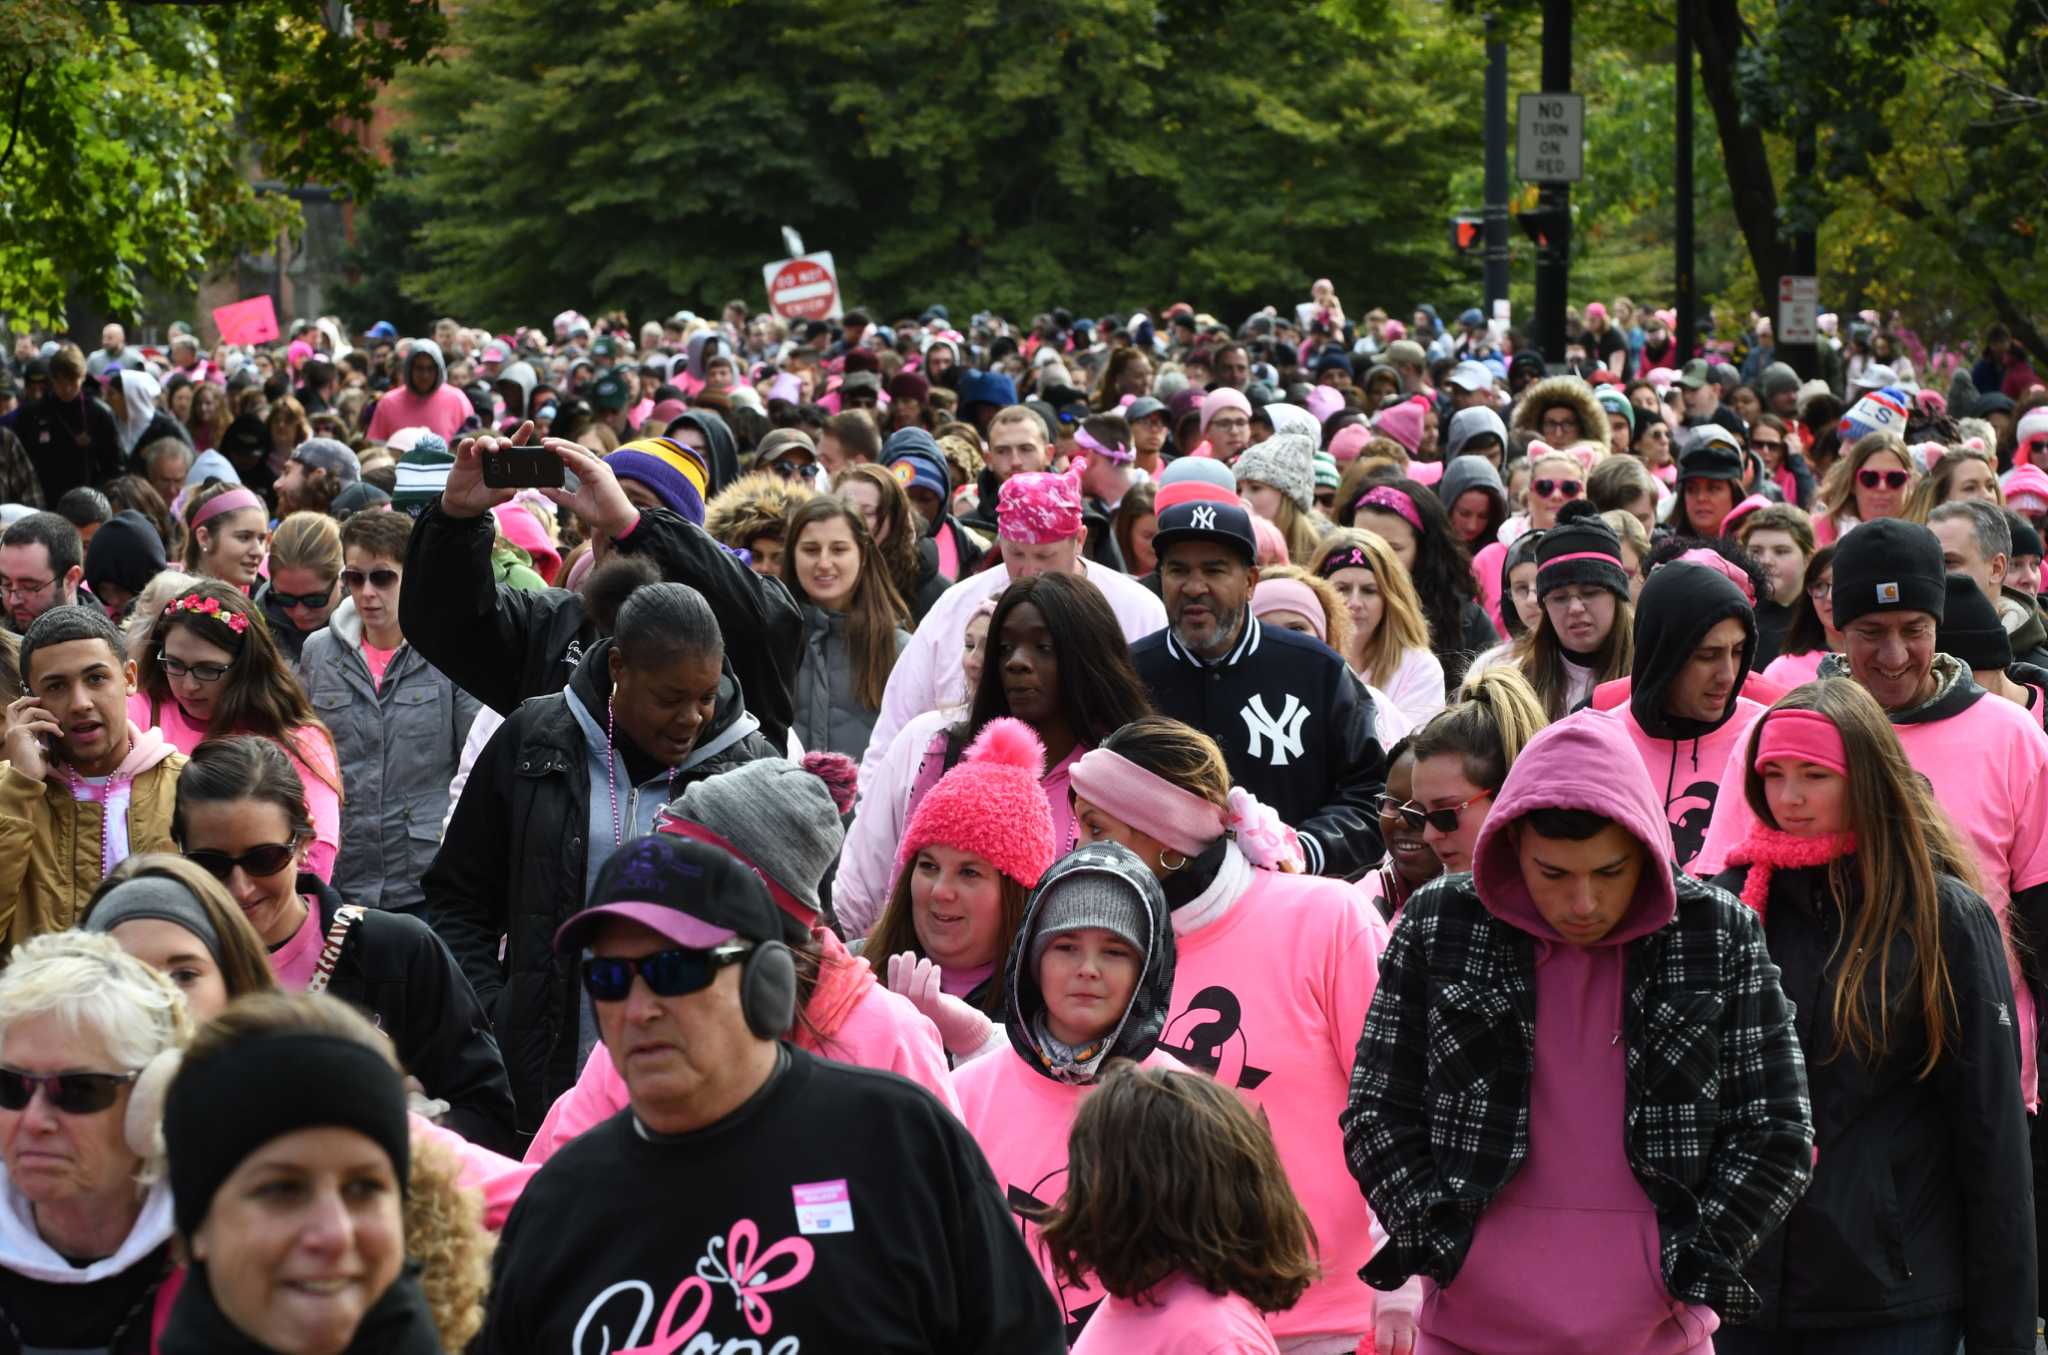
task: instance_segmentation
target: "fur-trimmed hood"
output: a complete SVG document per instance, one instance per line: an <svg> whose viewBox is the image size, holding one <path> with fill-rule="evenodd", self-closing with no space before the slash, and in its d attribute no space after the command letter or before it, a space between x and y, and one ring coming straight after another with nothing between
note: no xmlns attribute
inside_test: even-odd
<svg viewBox="0 0 2048 1355"><path fill-rule="evenodd" d="M706 508L705 529L716 539L734 549L745 549L751 541L767 535L779 536L790 511L811 497L811 490L800 481L784 479L769 471L755 471L739 478L711 499Z"/></svg>
<svg viewBox="0 0 2048 1355"><path fill-rule="evenodd" d="M1595 441L1604 447L1609 441L1607 417L1589 385L1578 376L1564 375L1551 377L1532 383L1515 404L1510 431L1525 431L1540 437L1543 410L1560 405L1571 407L1578 416L1584 433L1583 439L1574 439L1551 444L1562 447L1579 440Z"/></svg>

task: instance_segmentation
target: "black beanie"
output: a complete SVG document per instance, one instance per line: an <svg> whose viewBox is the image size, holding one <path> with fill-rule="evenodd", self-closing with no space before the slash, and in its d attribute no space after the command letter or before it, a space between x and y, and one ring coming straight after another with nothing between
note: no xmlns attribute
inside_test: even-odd
<svg viewBox="0 0 2048 1355"><path fill-rule="evenodd" d="M167 1093L163 1123L177 1228L189 1240L206 1219L214 1195L245 1159L268 1142L305 1128L341 1127L359 1132L385 1150L402 1191L409 1179L409 1128L403 1079L380 1052L352 1039L314 1031L294 1029L251 1035L198 1060L187 1059L173 1079Z"/></svg>
<svg viewBox="0 0 2048 1355"><path fill-rule="evenodd" d="M1937 635L1938 650L1957 659L1973 671L2006 669L2014 662L2010 642L1995 607L1971 578L1958 574L1949 574L1946 580L1946 611L1941 619Z"/></svg>
<svg viewBox="0 0 2048 1355"><path fill-rule="evenodd" d="M2025 556L2040 557L2043 553L2043 545L2041 536L2031 523L2015 512L2008 510L2006 514L2011 532L2013 544L2011 553L2014 557Z"/></svg>
<svg viewBox="0 0 2048 1355"><path fill-rule="evenodd" d="M1620 539L1588 502L1581 500L1566 504L1555 526L1545 532L1537 547L1537 588L1539 598L1555 589L1578 584L1595 585L1609 589L1625 602L1630 598L1630 586L1622 563Z"/></svg>
<svg viewBox="0 0 2048 1355"><path fill-rule="evenodd" d="M1833 562L1832 606L1835 628L1841 630L1865 614L1882 611L1922 611L1941 621L1945 611L1946 575L1939 539L1925 526L1898 519L1879 519L1856 526L1840 540Z"/></svg>

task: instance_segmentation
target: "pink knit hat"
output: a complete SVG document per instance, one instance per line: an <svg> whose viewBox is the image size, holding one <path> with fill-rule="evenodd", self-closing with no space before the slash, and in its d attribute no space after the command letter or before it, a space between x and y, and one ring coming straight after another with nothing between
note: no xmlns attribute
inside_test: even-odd
<svg viewBox="0 0 2048 1355"><path fill-rule="evenodd" d="M1329 452L1340 467L1347 466L1358 457L1365 444L1373 437L1373 429L1365 424L1352 424L1338 431L1331 440Z"/></svg>
<svg viewBox="0 0 2048 1355"><path fill-rule="evenodd" d="M1399 442L1412 456L1417 450L1423 434L1427 397L1417 395L1379 413L1373 420L1373 429Z"/></svg>
<svg viewBox="0 0 2048 1355"><path fill-rule="evenodd" d="M1344 398L1335 387L1321 385L1312 388L1304 400L1304 405L1319 422L1325 421L1344 407Z"/></svg>
<svg viewBox="0 0 2048 1355"><path fill-rule="evenodd" d="M1001 539L1031 546L1073 540L1082 530L1081 474L1087 458L1076 455L1065 472L1025 472L1014 474L999 487L997 509L998 533Z"/></svg>
<svg viewBox="0 0 2048 1355"><path fill-rule="evenodd" d="M1052 816L1041 781L1044 774L1044 747L1035 732L1026 723L1006 716L989 721L958 763L917 803L895 859L898 878L920 850L935 844L982 856L1005 876L1028 888L1035 886L1056 855Z"/></svg>
<svg viewBox="0 0 2048 1355"><path fill-rule="evenodd" d="M2023 465L2008 471L2001 481L2001 488L2006 507L2022 513L2033 514L2048 512L2048 472L2037 466Z"/></svg>
<svg viewBox="0 0 2048 1355"><path fill-rule="evenodd" d="M1205 434L1209 424L1218 412L1225 408L1235 409L1249 417L1252 412L1249 400L1241 393L1226 386L1206 393L1200 407L1200 429Z"/></svg>

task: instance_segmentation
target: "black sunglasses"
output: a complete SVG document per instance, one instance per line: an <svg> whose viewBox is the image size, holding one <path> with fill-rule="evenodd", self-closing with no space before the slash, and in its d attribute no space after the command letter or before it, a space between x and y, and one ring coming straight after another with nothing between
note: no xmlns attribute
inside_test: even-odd
<svg viewBox="0 0 2048 1355"><path fill-rule="evenodd" d="M1459 830L1461 811L1478 801L1493 796L1495 791L1483 790L1455 805L1421 811L1422 820L1429 826L1434 827L1439 833L1450 834Z"/></svg>
<svg viewBox="0 0 2048 1355"><path fill-rule="evenodd" d="M367 573L357 568L345 568L341 573L340 577L345 586L353 589L362 587L366 582L380 590L391 588L398 583L400 576L397 570L386 568L373 569Z"/></svg>
<svg viewBox="0 0 2048 1355"><path fill-rule="evenodd" d="M1378 816L1384 819L1401 819L1412 830L1420 830L1425 824L1425 811L1412 803L1399 800L1391 795L1381 795L1377 803Z"/></svg>
<svg viewBox="0 0 2048 1355"><path fill-rule="evenodd" d="M68 1073L40 1076L9 1068L0 1068L0 1109L16 1113L28 1107L37 1088L42 1087L47 1103L62 1113L78 1115L100 1112L112 1107L121 1086L135 1081L139 1073Z"/></svg>
<svg viewBox="0 0 2048 1355"><path fill-rule="evenodd" d="M333 585L329 584L327 588L317 592L302 594L285 593L273 587L269 594L270 599L283 608L289 609L295 607L312 609L327 606L333 597Z"/></svg>
<svg viewBox="0 0 2048 1355"><path fill-rule="evenodd" d="M752 947L739 944L728 944L709 950L686 948L667 949L637 958L589 957L582 962L582 976L585 989L596 1002L617 1002L627 999L635 973L645 979L650 990L660 997L679 997L708 988L720 968L742 960Z"/></svg>
<svg viewBox="0 0 2048 1355"><path fill-rule="evenodd" d="M186 859L206 870L217 879L226 882L238 865L250 878L265 878L275 875L290 863L297 846L296 841L283 844L265 844L252 848L238 856L231 856L219 851L202 849L184 852Z"/></svg>

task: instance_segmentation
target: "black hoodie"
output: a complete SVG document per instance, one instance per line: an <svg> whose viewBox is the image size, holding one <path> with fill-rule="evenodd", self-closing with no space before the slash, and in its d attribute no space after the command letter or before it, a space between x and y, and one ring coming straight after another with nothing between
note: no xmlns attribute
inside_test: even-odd
<svg viewBox="0 0 2048 1355"><path fill-rule="evenodd" d="M97 593L107 592L101 585L110 583L130 595L139 594L151 579L167 567L165 546L155 527L140 512L125 510L114 515L95 532L84 559L84 582Z"/></svg>
<svg viewBox="0 0 2048 1355"><path fill-rule="evenodd" d="M1656 570L1643 588L1636 608L1629 711L1637 742L1670 824L1676 865L1686 869L1702 847L1726 762L1726 749L1713 745L1712 736L1730 725L1737 713L1755 705L1742 695L1742 683L1755 658L1758 640L1754 611L1737 586L1717 569L1674 561ZM1742 660L1724 710L1716 720L1701 721L1671 714L1665 707L1671 688L1710 629L1731 617L1742 622L1745 636Z"/></svg>
<svg viewBox="0 0 2048 1355"><path fill-rule="evenodd" d="M701 433L708 443L706 457L709 480L704 497L707 502L740 476L736 439L730 428L718 414L710 410L692 409L680 414L665 427L663 435L672 436L677 427L688 426Z"/></svg>

